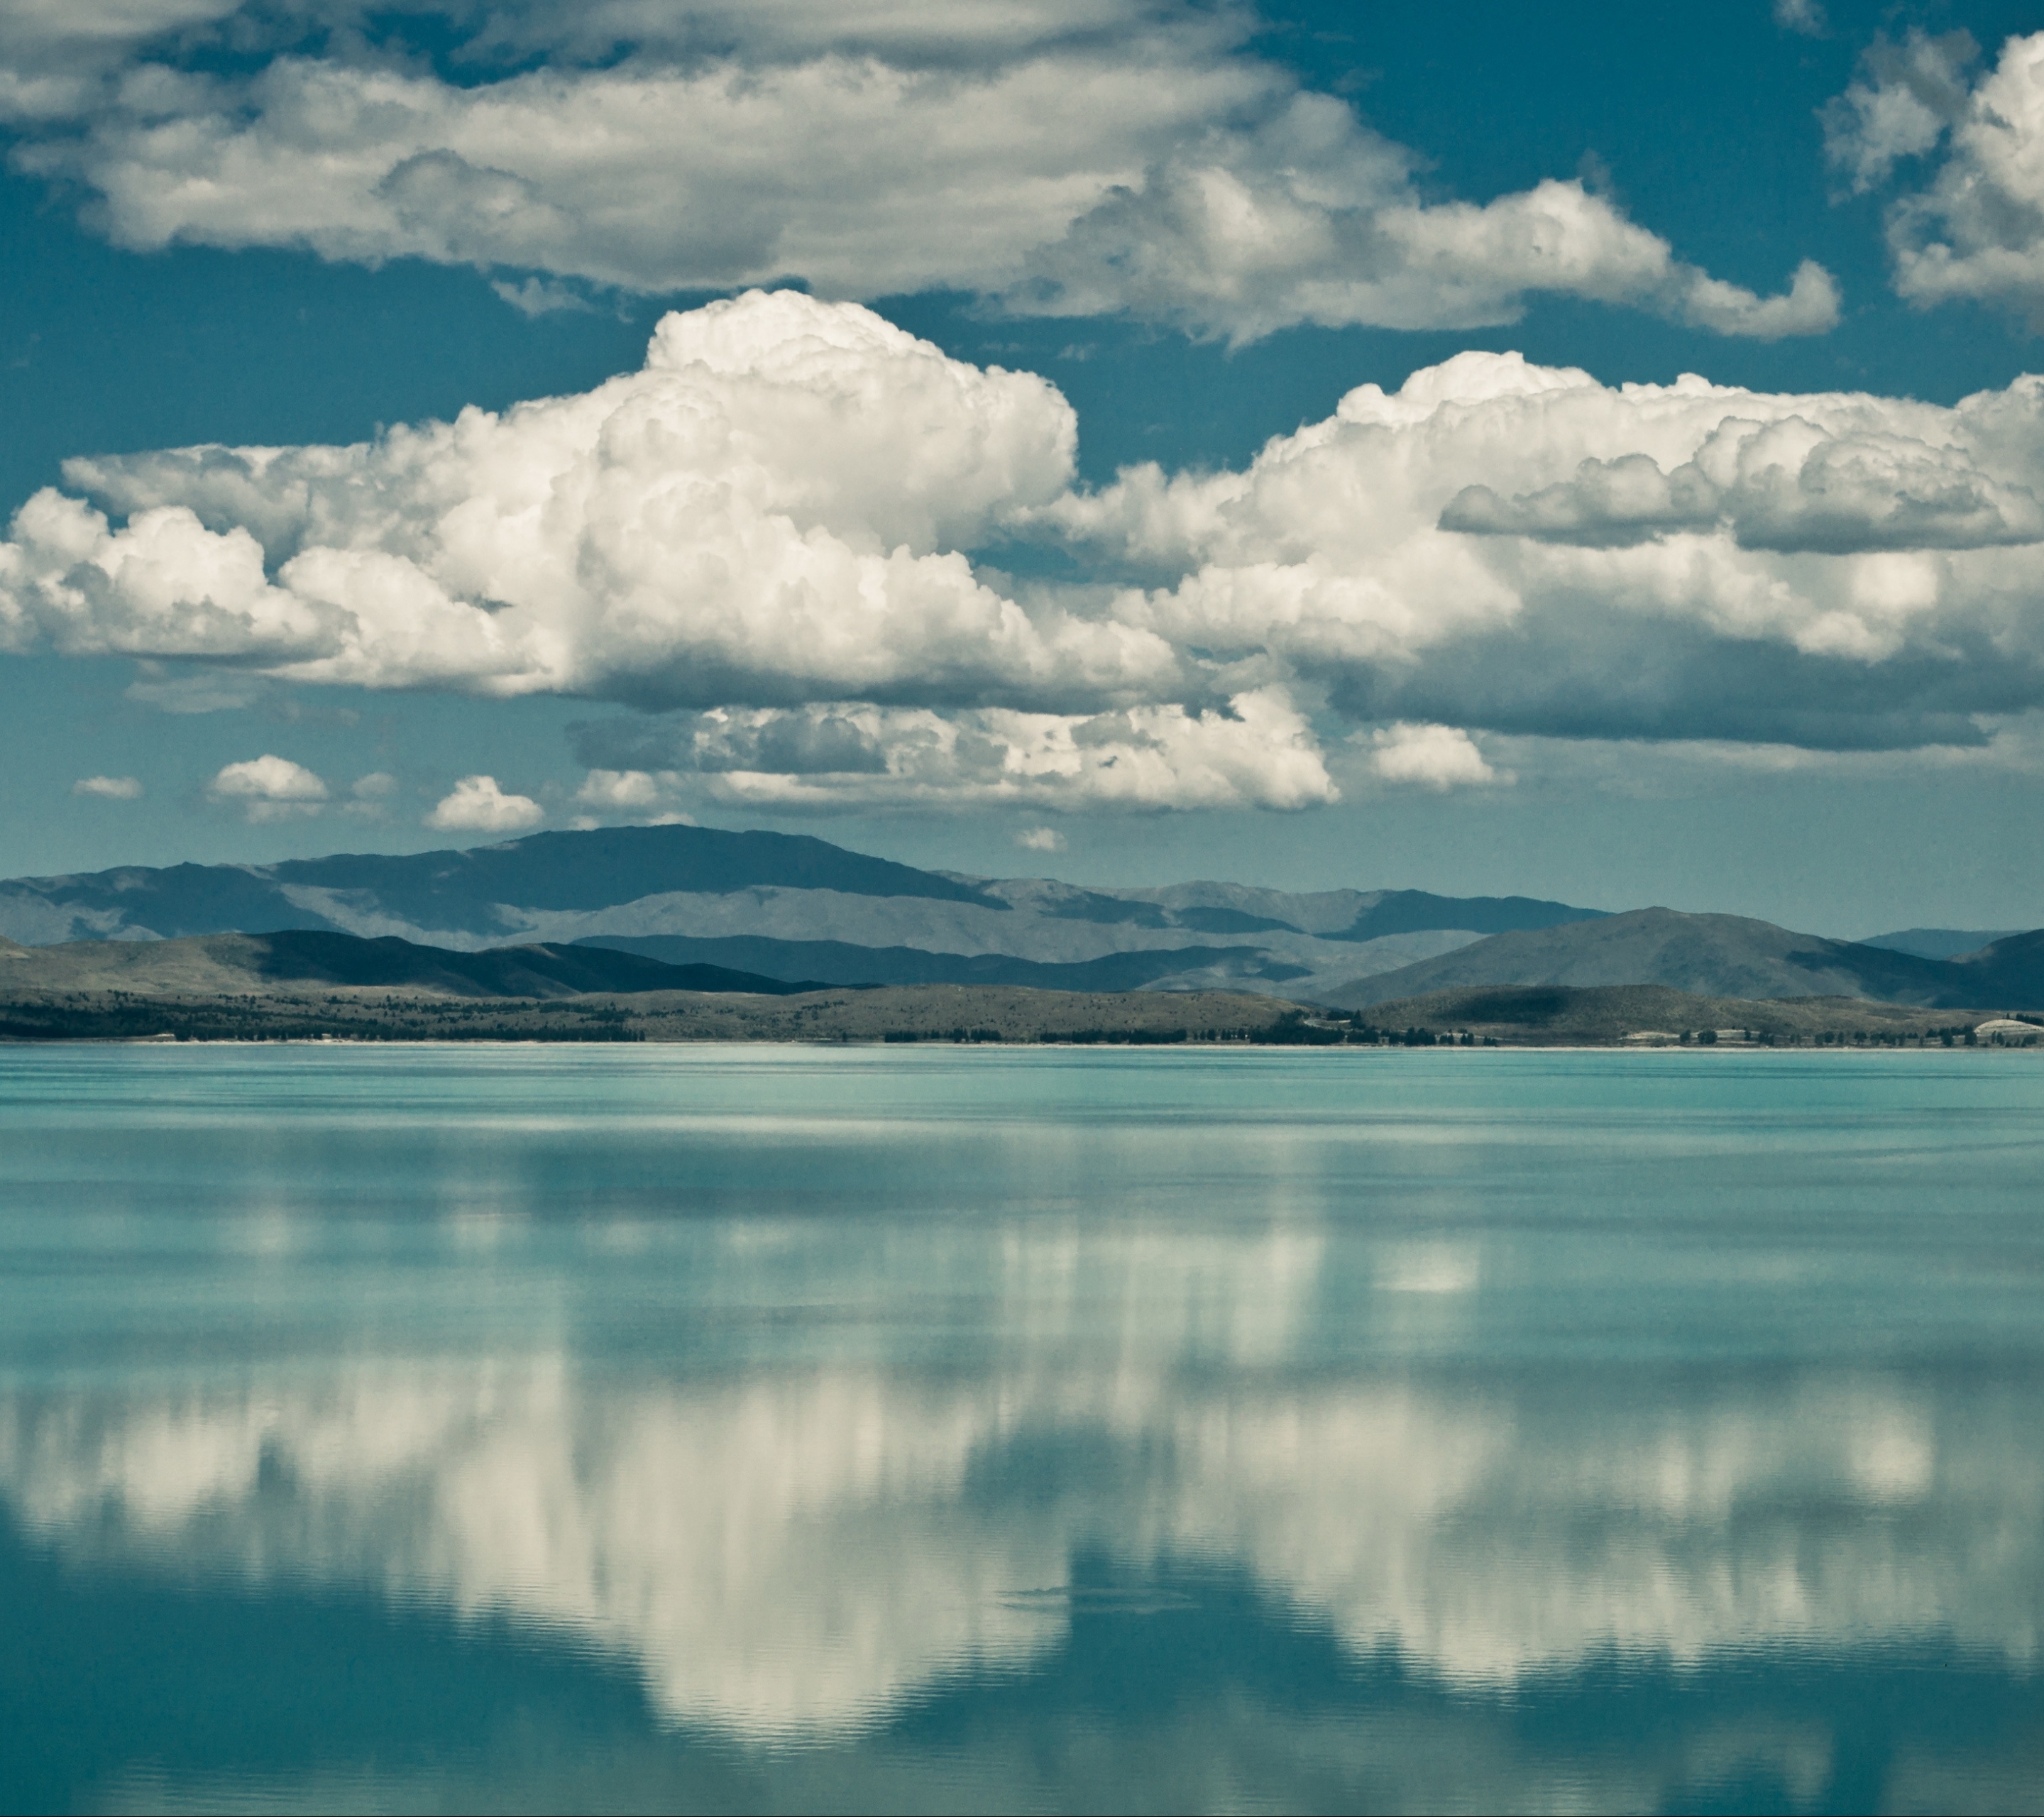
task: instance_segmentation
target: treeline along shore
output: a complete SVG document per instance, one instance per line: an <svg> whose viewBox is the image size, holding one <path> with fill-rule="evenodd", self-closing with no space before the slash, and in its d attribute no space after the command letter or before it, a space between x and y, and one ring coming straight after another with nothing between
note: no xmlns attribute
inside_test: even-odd
<svg viewBox="0 0 2044 1817"><path fill-rule="evenodd" d="M769 995L743 992L590 993L559 997L481 997L359 987L193 994L113 990L10 993L0 998L0 1041L51 1041L720 1042L1335 1047L1764 1046L1831 1048L2031 1046L2044 1038L2044 1017L1961 1016L1834 998L1758 1001L1699 997L1655 987L1544 988L1449 993L1358 1012L1331 1011L1242 993L1078 993L1025 989L930 986Z"/></svg>
<svg viewBox="0 0 2044 1817"><path fill-rule="evenodd" d="M765 1042L1262 1045L1370 1047L1575 1045L2032 1045L2044 1031L2044 1014L1926 1008L1837 996L1753 1000L1700 994L1659 985L1491 985L1450 989L1357 1008L1231 990L1073 990L1013 985L833 986L590 947L542 943L457 951L391 938L301 931L29 947L0 941L0 1040L249 1041L321 1039L359 1041Z"/></svg>

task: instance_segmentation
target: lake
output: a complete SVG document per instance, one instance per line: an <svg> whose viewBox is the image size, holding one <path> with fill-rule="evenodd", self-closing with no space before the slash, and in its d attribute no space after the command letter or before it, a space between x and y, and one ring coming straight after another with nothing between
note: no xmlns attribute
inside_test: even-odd
<svg viewBox="0 0 2044 1817"><path fill-rule="evenodd" d="M0 1806L10 1810L2015 1810L2044 1803L2044 1066L2024 1054L332 1047L0 1047Z"/></svg>

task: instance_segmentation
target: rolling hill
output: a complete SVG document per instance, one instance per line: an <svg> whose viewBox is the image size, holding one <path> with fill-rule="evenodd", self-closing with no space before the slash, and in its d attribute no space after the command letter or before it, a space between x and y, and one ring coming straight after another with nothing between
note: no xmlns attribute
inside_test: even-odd
<svg viewBox="0 0 2044 1817"><path fill-rule="evenodd" d="M683 991L786 995L824 987L815 981L790 981L707 964L670 965L637 955L542 944L463 952L421 945L389 936L367 939L320 931L285 931L264 935L225 934L159 941L86 942L36 948L0 939L0 997L50 997L74 993L124 993L138 996L259 996L282 986L425 992L466 997L548 1000L586 994Z"/></svg>
<svg viewBox="0 0 2044 1817"><path fill-rule="evenodd" d="M980 878L919 870L806 837L674 825L548 833L482 847L394 856L355 854L261 866L187 865L0 882L0 934L34 944L302 932L396 938L443 950L478 951L509 944L601 947L668 962L720 964L793 982L1006 985L1071 989L1235 989L1290 996L1435 956L1493 932L1580 920L1598 912L1522 897L1457 899L1409 890L1289 893L1216 881L1128 890L1084 888L1047 878Z"/></svg>
<svg viewBox="0 0 2044 1817"><path fill-rule="evenodd" d="M1559 985L1577 989L1656 985L1709 997L1743 1000L1842 997L1930 1008L1980 1008L2044 1004L2044 931L2013 936L1958 960L1938 960L1895 950L1799 934L1758 920L1723 915L1692 915L1656 907L1550 928L1507 932L1431 959L1358 979L1319 995L1320 1001L1358 1010L1398 1000L1481 986Z"/></svg>

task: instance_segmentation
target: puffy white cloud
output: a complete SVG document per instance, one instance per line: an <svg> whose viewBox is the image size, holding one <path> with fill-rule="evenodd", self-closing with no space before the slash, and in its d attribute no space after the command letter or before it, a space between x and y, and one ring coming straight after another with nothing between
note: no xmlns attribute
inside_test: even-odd
<svg viewBox="0 0 2044 1817"><path fill-rule="evenodd" d="M1174 675L1178 659L1155 634L1051 605L1032 613L982 584L961 553L1016 510L1054 498L1069 481L1076 429L1070 405L1042 378L957 363L862 309L760 293L663 321L643 369L588 393L392 432L375 445L275 450L208 448L69 465L70 480L130 517L121 531L85 502L46 490L24 506L0 555L0 630L19 646L39 633L62 651L238 658L290 678L379 686L442 685L502 696L551 690L661 705L839 697L995 700L1044 708L1147 697Z"/></svg>
<svg viewBox="0 0 2044 1817"><path fill-rule="evenodd" d="M578 728L578 751L586 763L605 759L636 767L593 769L583 798L610 808L636 812L686 786L720 803L798 809L848 802L898 806L970 805L1145 809L1250 806L1295 809L1339 798L1310 723L1280 688L1238 693L1225 706L1193 711L1174 701L1085 716L986 709L951 713L843 702L799 709L719 710L684 721L605 721Z"/></svg>
<svg viewBox="0 0 2044 1817"><path fill-rule="evenodd" d="M494 778L483 774L460 778L453 789L428 812L424 824L433 829L448 831L513 832L530 828L544 818L544 810L529 797L505 793Z"/></svg>
<svg viewBox="0 0 2044 1817"><path fill-rule="evenodd" d="M1728 417L1687 462L1666 474L1648 455L1583 461L1573 480L1507 501L1481 486L1460 492L1442 514L1443 528L1474 534L1512 534L1593 547L1627 544L1675 532L1711 530L1722 521L1741 547L1848 553L1885 549L1971 548L2034 543L2044 537L2044 508L2033 489L1984 474L1964 448L1876 431L1837 435L1793 416L1773 423Z"/></svg>
<svg viewBox="0 0 2044 1817"><path fill-rule="evenodd" d="M120 244L302 245L334 259L406 256L566 276L647 291L737 287L795 275L836 296L873 297L939 286L1004 295L1013 306L1075 312L1130 310L1244 340L1297 321L1441 327L1515 320L1528 294L1552 291L1646 308L1722 332L1765 336L1823 331L1837 316L1831 279L1806 263L1785 295L1765 299L1680 263L1666 242L1573 183L1552 182L1484 204L1426 202L1409 179L1416 156L1363 128L1345 102L1300 93L1290 74L1246 51L1247 13L1158 0L982 6L438 6L466 80L448 81L400 53L378 53L373 11L328 0L275 15L250 6L221 27L233 60L186 56L222 0L142 0L17 33L0 111L33 130L16 163L96 192L95 217ZM586 305L575 290L531 277L496 287L527 313ZM306 16L339 29L323 55L307 55Z"/></svg>
<svg viewBox="0 0 2044 1817"><path fill-rule="evenodd" d="M1979 47L1962 29L1935 37L1913 29L1900 45L1880 37L1865 54L1859 76L1823 110L1827 157L1860 194L1885 181L1899 160L1931 151L1968 104L1968 71L1979 57Z"/></svg>
<svg viewBox="0 0 2044 1817"><path fill-rule="evenodd" d="M1769 395L1713 386L1691 375L1671 386L1602 386L1583 372L1534 367L1515 355L1468 354L1413 375L1397 394L1361 386L1327 420L1273 441L1245 471L1175 476L1139 467L1101 493L1062 499L1043 518L1102 557L1184 578L1123 596L1119 615L1220 663L1270 663L1327 688L1335 709L1366 722L1405 721L1570 736L1711 737L1848 748L1983 739L1979 716L2019 712L2044 701L2044 628L2033 541L2044 528L2044 379L2025 378L1951 409L1854 394Z"/></svg>
<svg viewBox="0 0 2044 1817"><path fill-rule="evenodd" d="M294 762L267 752L257 759L225 765L208 786L207 793L216 801L242 807L250 821L263 821L319 812L329 797L326 785L315 773Z"/></svg>
<svg viewBox="0 0 2044 1817"><path fill-rule="evenodd" d="M1045 49L988 71L905 68L867 56L828 52L793 64L668 66L636 59L601 69L540 68L470 87L386 67L282 57L245 82L155 71L131 76L83 134L48 139L18 154L27 169L79 179L102 193L106 228L120 244L294 244L346 260L413 255L451 263L528 267L644 290L735 286L793 272L837 294L874 295L943 285L986 289L1175 136L1254 102L1274 86L1274 71L1204 54L1197 33L1181 48L1161 37L1106 59L1093 49Z"/></svg>
<svg viewBox="0 0 2044 1817"><path fill-rule="evenodd" d="M1603 386L1585 373L1477 352L1414 373L1395 394L1368 385L1238 471L1175 474L1139 466L1097 492L1073 489L1074 413L1043 378L955 362L855 305L756 294L663 321L643 368L590 392L406 429L355 448L199 448L68 464L75 495L38 494L0 548L0 642L229 663L240 674L371 686L574 694L655 711L579 730L589 811L644 816L704 800L747 805L1009 803L1020 807L1301 805L1335 798L1344 760L1377 778L1478 780L1468 753L1366 741L1329 771L1322 740L1358 725L1547 736L1717 740L1841 750L1985 743L2000 716L2044 706L2044 633L2034 546L2044 533L2044 378L1942 406L1860 394L1762 394L1685 376L1670 386ZM968 557L1007 538L1060 542L1082 578L1018 586Z"/></svg>
<svg viewBox="0 0 2044 1817"><path fill-rule="evenodd" d="M1015 844L1025 850L1048 853L1063 851L1067 844L1064 836L1055 829L1047 827L1039 826L1020 830L1015 836Z"/></svg>
<svg viewBox="0 0 2044 1817"><path fill-rule="evenodd" d="M1119 186L1055 244L1032 255L1028 280L1006 293L1010 306L1058 314L1097 314L1122 308L1248 340L1297 322L1408 328L1469 327L1516 321L1530 294L1557 293L1639 306L1720 333L1766 339L1827 331L1838 321L1837 287L1823 268L1805 260L1785 294L1766 299L1677 261L1669 244L1575 182L1550 180L1485 205L1424 202L1411 178L1412 155L1366 131L1345 106L1326 96L1301 96L1254 131L1216 133L1174 150L1135 185Z"/></svg>
<svg viewBox="0 0 2044 1817"><path fill-rule="evenodd" d="M1869 54L1865 72L1827 113L1828 149L1833 159L1862 190L1886 180L1900 159L1942 152L1926 186L1901 195L1888 209L1888 232L1898 293L1921 306L1963 298L2010 309L2044 326L2044 33L2007 39L1992 68L1971 80L1977 48L1964 32L1933 39L1918 31L1899 47L1883 43Z"/></svg>
<svg viewBox="0 0 2044 1817"><path fill-rule="evenodd" d="M590 770L575 797L578 805L607 812L634 814L663 807L677 779L670 772L657 776L643 770L620 770L597 768Z"/></svg>
<svg viewBox="0 0 2044 1817"><path fill-rule="evenodd" d="M1399 723L1374 732L1370 767L1377 777L1391 782L1416 784L1439 790L1492 783L1500 779L1466 732L1448 726Z"/></svg>
<svg viewBox="0 0 2044 1817"><path fill-rule="evenodd" d="M71 792L75 796L127 801L138 798L144 793L141 782L136 777L94 775L79 779L74 783Z"/></svg>

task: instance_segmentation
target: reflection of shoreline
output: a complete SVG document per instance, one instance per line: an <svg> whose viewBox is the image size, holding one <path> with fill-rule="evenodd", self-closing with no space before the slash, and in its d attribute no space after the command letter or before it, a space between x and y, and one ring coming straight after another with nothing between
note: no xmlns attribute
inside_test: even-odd
<svg viewBox="0 0 2044 1817"><path fill-rule="evenodd" d="M2044 1466L2031 1446L2034 1396L2005 1389L1946 1404L1886 1378L1826 1375L1704 1382L1685 1403L1630 1405L1622 1391L1476 1393L1411 1380L1293 1384L1258 1372L1209 1385L1130 1363L1078 1372L1032 1366L943 1381L872 1370L782 1370L705 1385L649 1386L586 1375L553 1357L354 1367L311 1387L302 1378L136 1397L16 1394L0 1402L0 1491L31 1530L75 1558L144 1561L166 1571L373 1585L392 1598L544 1623L636 1660L659 1708L747 1734L824 1734L862 1725L947 1673L1027 1664L1061 1637L1070 1606L1056 1595L1076 1551L1105 1553L1136 1576L1174 1557L1231 1562L1360 1655L1387 1648L1449 1680L1501 1687L1616 1651L1694 1663L1727 1651L1788 1645L1845 1649L1937 1635L2022 1663L2037 1658L2044 1574Z"/></svg>

